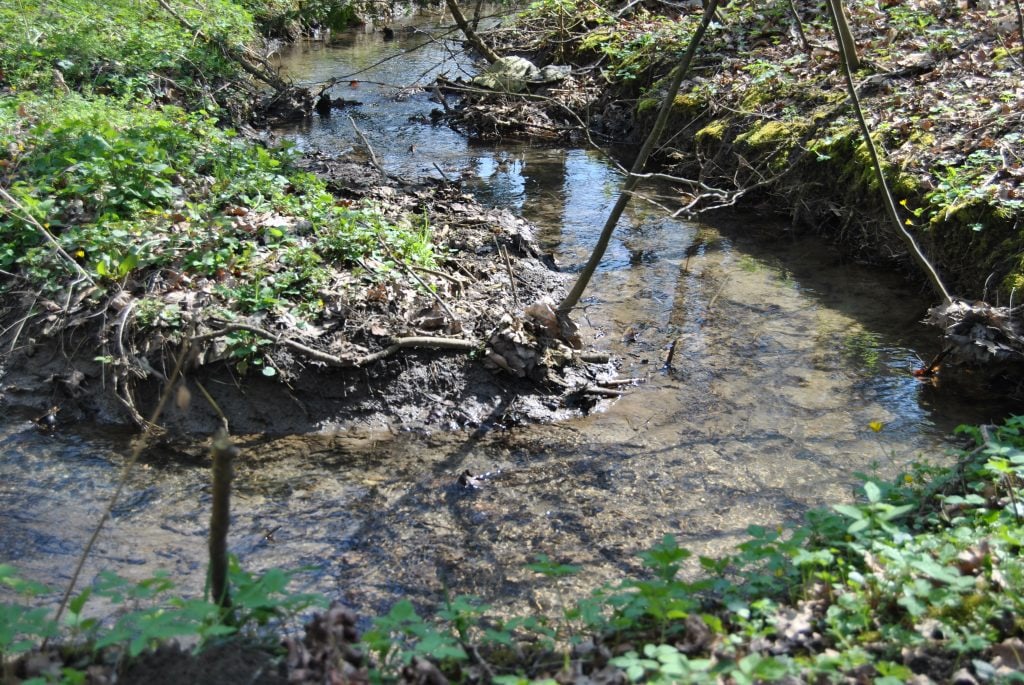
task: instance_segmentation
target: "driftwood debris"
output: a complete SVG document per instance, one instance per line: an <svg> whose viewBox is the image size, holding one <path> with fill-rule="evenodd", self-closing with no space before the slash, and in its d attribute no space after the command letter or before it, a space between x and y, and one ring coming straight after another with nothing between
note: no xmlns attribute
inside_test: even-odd
<svg viewBox="0 0 1024 685"><path fill-rule="evenodd" d="M956 362L995 370L1024 364L1024 324L1021 319L1021 307L995 307L983 302L971 303L955 299L951 302L931 308L926 322L943 329L947 352Z"/></svg>

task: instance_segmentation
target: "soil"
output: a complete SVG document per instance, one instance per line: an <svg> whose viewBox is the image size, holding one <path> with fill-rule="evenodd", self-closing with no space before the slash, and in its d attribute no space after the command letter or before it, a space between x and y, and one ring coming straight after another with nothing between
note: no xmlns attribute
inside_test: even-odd
<svg viewBox="0 0 1024 685"><path fill-rule="evenodd" d="M195 303L189 313L197 331L182 382L158 422L173 434L205 435L226 423L234 433L291 434L365 427L428 431L554 420L590 410L602 395L596 384L614 373L606 358L585 353L569 322L565 331L550 316L553 305L564 293L568 276L558 271L552 258L538 252L530 225L507 211L483 207L453 183L415 184L384 176L367 162L313 155L301 164L326 179L343 202L371 201L389 217L428 216L438 254L443 255L437 269L388 273L386 278L363 279L349 271L336 273L333 292L325 293L326 309L318 331L294 330L286 314L256 322L263 338L276 341L266 351L277 373L271 379L224 358L223 336L227 324L213 320ZM137 361L133 377L117 379L97 360L103 342L117 334L116 317L96 317L72 307L63 321L55 314L21 332L18 346L3 363L2 405L34 412L48 429L77 422L122 423L150 415L164 391L182 338L156 328L130 342L128 357ZM363 271L385 273L386 265L363 262ZM19 303L9 303L9 315L20 310Z"/></svg>

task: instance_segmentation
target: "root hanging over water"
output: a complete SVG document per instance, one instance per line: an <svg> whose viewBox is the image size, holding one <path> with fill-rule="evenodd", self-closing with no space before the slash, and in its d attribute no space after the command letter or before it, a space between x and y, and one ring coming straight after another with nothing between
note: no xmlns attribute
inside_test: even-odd
<svg viewBox="0 0 1024 685"><path fill-rule="evenodd" d="M1024 368L1024 323L1021 316L1024 307L1000 307L981 302L972 303L962 300L954 299L947 304L930 308L927 323L937 326L943 330L949 356L957 363L983 368L992 373L998 373L1014 368Z"/></svg>

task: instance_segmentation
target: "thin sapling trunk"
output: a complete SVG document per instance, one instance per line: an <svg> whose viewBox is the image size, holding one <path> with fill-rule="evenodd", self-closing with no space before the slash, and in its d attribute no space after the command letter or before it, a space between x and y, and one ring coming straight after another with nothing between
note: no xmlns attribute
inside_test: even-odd
<svg viewBox="0 0 1024 685"><path fill-rule="evenodd" d="M602 231L586 265L569 293L558 306L557 311L558 315L566 315L575 307L590 281L607 248L614 230L640 179L649 158L658 143L665 128L677 94L683 79L688 71L697 49L707 29L715 17L720 0L710 0L705 6L701 22L691 39L686 52L670 76L670 82L653 127L643 144L625 181L619 196L604 225Z"/></svg>

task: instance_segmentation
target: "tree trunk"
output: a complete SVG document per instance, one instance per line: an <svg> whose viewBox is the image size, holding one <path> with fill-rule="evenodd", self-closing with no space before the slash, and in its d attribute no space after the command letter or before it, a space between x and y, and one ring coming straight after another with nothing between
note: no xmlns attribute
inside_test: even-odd
<svg viewBox="0 0 1024 685"><path fill-rule="evenodd" d="M905 243L911 256L928 279L938 295L942 297L945 304L950 305L952 299L936 270L913 237L907 230L901 220L894 200L885 177L880 158L862 110L853 79L853 73L849 65L856 57L851 55L853 51L852 45L841 38L842 27L839 20L840 12L830 12L841 53L842 70L846 83L849 96L882 191L885 208L897 234ZM835 2L838 10L839 0L828 0L830 7Z"/></svg>
<svg viewBox="0 0 1024 685"><path fill-rule="evenodd" d="M469 25L456 0L446 0L446 4L451 12L456 23L469 41L473 46L488 62L492 64L500 58L490 47L486 45L473 28Z"/></svg>
<svg viewBox="0 0 1024 685"><path fill-rule="evenodd" d="M843 0L826 0L826 4L835 27L841 55L850 71L855 73L860 67L860 62L852 32L845 11Z"/></svg>

